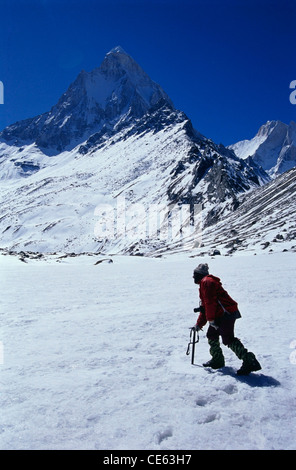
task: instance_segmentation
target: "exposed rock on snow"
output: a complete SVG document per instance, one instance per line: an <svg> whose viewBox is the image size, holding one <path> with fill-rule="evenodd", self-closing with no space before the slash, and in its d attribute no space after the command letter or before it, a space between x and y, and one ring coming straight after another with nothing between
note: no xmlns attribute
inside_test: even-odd
<svg viewBox="0 0 296 470"><path fill-rule="evenodd" d="M214 247L218 245L223 254L231 254L237 251L247 251L256 253L257 249L264 249L270 251L296 251L296 167L281 175L268 184L242 197L240 206L237 210L215 225L214 230L206 229L203 234L203 241L207 246L209 245Z"/></svg>

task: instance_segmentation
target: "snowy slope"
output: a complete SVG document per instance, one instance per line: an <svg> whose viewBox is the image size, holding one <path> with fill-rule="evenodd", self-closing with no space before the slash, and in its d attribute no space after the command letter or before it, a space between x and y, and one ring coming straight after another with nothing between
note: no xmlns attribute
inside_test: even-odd
<svg viewBox="0 0 296 470"><path fill-rule="evenodd" d="M95 207L106 202L116 204L117 198L121 193L131 202L143 201L145 206L162 201L168 202L167 188L171 178L170 174L176 164L176 157L185 158L192 144L186 136L184 128L185 120L177 124L175 123L158 132L156 138L153 129L141 135L133 134L129 136L127 130L123 131L105 142L104 147L91 153L82 155L78 149L55 157L51 157L45 168L27 178L4 181L1 188L2 204L2 246L37 251L97 251L101 244L95 240L95 225L99 218L95 216ZM175 139L179 139L179 144L176 150ZM123 243L130 244L129 240L124 240Z"/></svg>
<svg viewBox="0 0 296 470"><path fill-rule="evenodd" d="M268 121L266 124L262 125L254 138L241 141L229 146L240 158L245 158L251 157L257 164L261 166L273 176L280 174L296 166L296 123L292 121L289 125L285 124L280 121Z"/></svg>
<svg viewBox="0 0 296 470"><path fill-rule="evenodd" d="M278 449L295 450L296 402L295 346L296 332L294 309L296 299L294 286L296 253L276 253L269 255L201 258L209 264L211 272L221 277L224 286L238 302L243 317L236 324L236 333L249 349L255 352L262 365L262 371L239 378L234 373L241 363L232 352L223 346L227 366L222 371L210 372L197 365L192 366L186 352L190 326L197 320L192 308L198 305L198 291L192 280L192 271L200 261L181 255L160 259L129 257L113 257L113 263L104 262L95 266L98 256L73 258L49 257L45 260L22 262L15 257L0 256L1 300L2 327L0 340L3 344L4 358L0 366L1 406L0 449L144 449L155 450ZM200 364L210 357L204 331L196 348L196 364Z"/></svg>
<svg viewBox="0 0 296 470"><path fill-rule="evenodd" d="M209 229L205 229L202 236L203 242L209 251L216 249L220 250L221 254L231 254L237 251L245 251L251 253L256 253L258 249L265 250L269 252L288 251L292 251L296 252L296 167L276 178L268 184L242 197L241 203L236 211L215 225L214 230Z"/></svg>
<svg viewBox="0 0 296 470"><path fill-rule="evenodd" d="M94 231L99 218L96 214L96 208L105 204L113 205L115 211L120 196L126 200L126 209L132 204L141 203L145 211L139 222L144 226L148 213L157 213L160 206L202 204L204 224L213 223L227 213L231 212L238 203L238 196L259 186L260 181L256 173L251 168L228 151L219 148L209 141L204 140L195 142L188 134L188 119L172 110L168 110L167 122L163 129L147 128L140 133L131 128L125 129L105 141L103 146L98 149L96 147L86 154L81 154L80 147L55 157L50 157L45 166L26 178L12 177L3 181L0 189L1 205L0 232L1 246L9 249L47 252L60 251L74 251L78 253L90 251L128 252L135 244L128 231L124 237L98 237ZM165 243L149 234L136 239L137 244L142 237L150 250ZM31 147L30 151L41 168L46 158L39 150ZM11 159L2 164L9 174L11 167Z"/></svg>

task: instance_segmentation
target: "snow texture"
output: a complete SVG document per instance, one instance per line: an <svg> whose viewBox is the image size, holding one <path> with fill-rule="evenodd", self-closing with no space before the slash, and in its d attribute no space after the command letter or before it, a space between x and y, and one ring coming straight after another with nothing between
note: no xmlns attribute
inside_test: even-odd
<svg viewBox="0 0 296 470"><path fill-rule="evenodd" d="M144 450L179 449L295 449L296 410L295 303L295 253L274 253L267 254L194 258L181 254L158 259L153 258L114 256L111 263L96 256L62 257L57 255L37 260L27 258L24 263L15 256L0 256L1 302L1 341L3 348L1 371L1 406L0 449L140 449ZM201 260L209 263L211 272L222 279L223 285L238 302L242 317L236 324L236 333L246 346L255 353L263 369L246 377L236 377L235 372L241 363L228 348L223 347L227 367L213 372L199 365L210 357L204 330L196 347L196 365L192 365L186 351L190 329L197 319L192 309L198 305L198 291L192 280L192 271Z"/></svg>

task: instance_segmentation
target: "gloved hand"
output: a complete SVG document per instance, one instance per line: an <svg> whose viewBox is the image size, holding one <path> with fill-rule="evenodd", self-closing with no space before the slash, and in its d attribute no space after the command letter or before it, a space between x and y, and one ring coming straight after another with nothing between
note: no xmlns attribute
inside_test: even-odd
<svg viewBox="0 0 296 470"><path fill-rule="evenodd" d="M201 330L201 328L196 324L191 328L193 329L197 332Z"/></svg>
<svg viewBox="0 0 296 470"><path fill-rule="evenodd" d="M209 321L210 326L211 326L217 330L219 327L215 322L216 321Z"/></svg>

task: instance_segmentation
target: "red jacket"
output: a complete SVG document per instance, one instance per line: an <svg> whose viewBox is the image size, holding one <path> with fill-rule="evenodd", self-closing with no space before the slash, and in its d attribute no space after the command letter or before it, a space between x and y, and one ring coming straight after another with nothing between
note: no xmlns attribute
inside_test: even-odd
<svg viewBox="0 0 296 470"><path fill-rule="evenodd" d="M219 278L212 275L207 275L201 280L199 294L200 294L201 306L204 307L204 312L201 312L197 320L197 325L201 328L205 325L207 321L213 321L218 318L223 316L225 310L229 313L235 313L238 309L238 304L233 300L222 286Z"/></svg>

